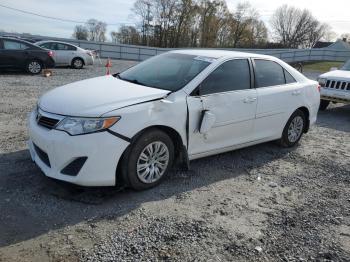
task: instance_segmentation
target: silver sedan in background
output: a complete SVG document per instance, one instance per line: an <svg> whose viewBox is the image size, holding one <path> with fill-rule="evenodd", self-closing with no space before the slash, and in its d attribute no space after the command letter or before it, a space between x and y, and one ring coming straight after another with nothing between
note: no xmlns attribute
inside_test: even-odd
<svg viewBox="0 0 350 262"><path fill-rule="evenodd" d="M54 53L54 59L57 66L71 66L72 68L79 69L83 68L86 65L93 65L94 61L92 52L71 44L57 41L48 40L46 41L41 41L34 43L39 46L53 51Z"/></svg>

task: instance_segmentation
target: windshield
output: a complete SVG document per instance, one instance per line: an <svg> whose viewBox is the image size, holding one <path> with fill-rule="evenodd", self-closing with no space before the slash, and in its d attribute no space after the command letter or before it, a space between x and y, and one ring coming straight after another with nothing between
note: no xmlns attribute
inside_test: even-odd
<svg viewBox="0 0 350 262"><path fill-rule="evenodd" d="M348 60L343 66L341 69L342 70L350 71L350 60Z"/></svg>
<svg viewBox="0 0 350 262"><path fill-rule="evenodd" d="M120 79L142 85L172 91L176 91L182 88L210 64L211 58L175 53L168 53L153 57L129 69L118 75Z"/></svg>

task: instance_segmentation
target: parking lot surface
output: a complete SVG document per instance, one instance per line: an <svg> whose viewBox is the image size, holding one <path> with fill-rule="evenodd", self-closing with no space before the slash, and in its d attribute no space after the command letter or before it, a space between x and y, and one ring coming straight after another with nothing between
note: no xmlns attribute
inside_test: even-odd
<svg viewBox="0 0 350 262"><path fill-rule="evenodd" d="M105 74L105 68L98 64L78 71L66 68L53 69L53 77L32 76L21 73L0 73L0 261L137 261L141 260L194 261L290 261L317 260L350 261L350 106L332 104L327 111L319 113L317 124L302 139L297 148L283 149L272 142L198 160L192 161L190 171L173 170L161 185L148 191L138 192L113 188L82 188L55 181L45 177L31 161L26 145L27 136L26 118L41 94L52 88L75 81ZM113 61L112 73L120 71L136 63L128 61Z"/></svg>

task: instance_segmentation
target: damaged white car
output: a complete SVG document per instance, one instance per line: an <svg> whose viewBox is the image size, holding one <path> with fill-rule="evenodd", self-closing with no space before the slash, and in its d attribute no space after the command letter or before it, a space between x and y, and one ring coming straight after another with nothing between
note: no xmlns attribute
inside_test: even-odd
<svg viewBox="0 0 350 262"><path fill-rule="evenodd" d="M28 143L32 158L47 176L57 179L85 186L110 186L122 183L136 190L147 189L158 184L174 164L188 167L191 160L232 150L268 141L277 140L285 147L294 146L305 132L315 123L320 99L318 83L308 79L287 64L274 57L227 51L203 50L180 50L166 53L149 59L119 74L94 78L66 85L52 90L42 96L37 107L31 114L29 120L29 131L30 139Z"/></svg>
<svg viewBox="0 0 350 262"><path fill-rule="evenodd" d="M321 97L320 110L326 110L330 102L337 103L346 103L346 104L350 103L350 59L338 70L333 70L319 76L318 80L321 87Z"/></svg>

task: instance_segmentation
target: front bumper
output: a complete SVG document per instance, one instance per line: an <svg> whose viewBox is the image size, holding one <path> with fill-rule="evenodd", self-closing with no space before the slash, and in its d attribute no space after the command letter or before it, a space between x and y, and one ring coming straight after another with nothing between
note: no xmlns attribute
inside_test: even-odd
<svg viewBox="0 0 350 262"><path fill-rule="evenodd" d="M119 159L129 143L107 132L100 132L84 135L72 136L62 131L48 129L37 124L34 112L29 115L28 123L29 137L28 146L33 160L40 168L46 176L56 179L61 180L75 184L85 186L113 186L116 182L116 170ZM62 174L62 170L75 160L82 157L87 157L87 159L77 174L75 176ZM43 157L34 148L39 148L48 156L49 165L47 161L43 161Z"/></svg>
<svg viewBox="0 0 350 262"><path fill-rule="evenodd" d="M350 103L350 91L346 90L337 90L325 88L322 88L321 91L321 99L328 100L335 102L348 103Z"/></svg>

